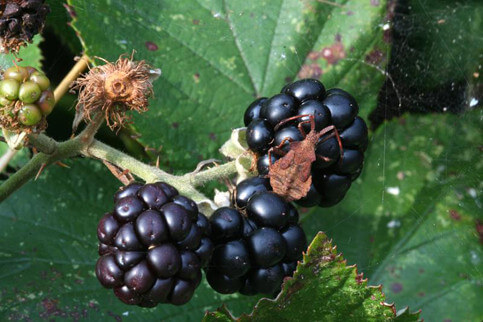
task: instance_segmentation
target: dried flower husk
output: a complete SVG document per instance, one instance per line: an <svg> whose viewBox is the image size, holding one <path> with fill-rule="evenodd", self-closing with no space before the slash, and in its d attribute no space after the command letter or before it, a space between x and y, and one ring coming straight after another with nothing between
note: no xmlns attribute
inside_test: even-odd
<svg viewBox="0 0 483 322"><path fill-rule="evenodd" d="M111 129L119 128L131 120L131 116L125 113L133 110L140 113L148 110L148 98L153 95L152 78L152 67L147 64L144 60L140 61L135 61L122 55L115 63L105 61L105 65L94 67L86 74L77 79L73 85L73 89L78 90L79 94L78 102L76 106L77 113L82 113L82 118L87 121L92 121L93 116L99 113L103 113L105 117L107 124Z"/></svg>

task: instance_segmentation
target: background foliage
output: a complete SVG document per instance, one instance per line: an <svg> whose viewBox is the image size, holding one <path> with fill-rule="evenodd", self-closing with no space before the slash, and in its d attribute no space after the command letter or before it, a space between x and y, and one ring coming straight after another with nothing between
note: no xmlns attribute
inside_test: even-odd
<svg viewBox="0 0 483 322"><path fill-rule="evenodd" d="M364 119L371 115L373 130L363 172L341 204L329 209L302 210L304 227L311 238L323 230L343 254L349 265L356 264L371 285L383 284L387 302L395 301L397 310L409 305L413 310L422 309L421 317L430 320L483 320L483 309L478 304L483 295L481 265L482 251L481 196L482 182L480 85L479 80L482 40L474 34L481 29L482 5L475 1L386 1L381 0L313 1L306 0L244 1L187 0L183 1L70 0L51 2L52 12L49 18L44 42L30 46L25 61L37 66L44 55L43 66L51 78L59 80L82 49L89 55L114 60L121 54L136 51L135 57L162 69L163 75L155 84L155 98L148 113L135 117L134 124L117 138L103 129L99 137L149 162L160 156L161 167L176 172L188 172L201 160L219 156L217 150L229 136L232 129L241 126L244 109L256 96L273 96L286 82L305 77L320 78L327 87L341 87L352 93L358 100ZM224 303L234 316L251 312L258 298L217 295L203 282L190 303L183 307L163 306L151 310L125 306L97 282L92 269L97 258L95 229L99 218L112 207L111 197L119 184L100 163L78 158L66 162L71 168L52 167L0 205L0 316L10 319L69 317L75 319L121 318L127 320L198 320ZM58 139L70 136L73 98L65 97L49 118L49 133ZM12 172L30 157L30 151L24 150L8 170ZM10 65L10 58L1 57L2 66ZM439 115L434 111L459 113ZM408 111L425 112L409 116ZM73 29L65 26L72 21Z"/></svg>

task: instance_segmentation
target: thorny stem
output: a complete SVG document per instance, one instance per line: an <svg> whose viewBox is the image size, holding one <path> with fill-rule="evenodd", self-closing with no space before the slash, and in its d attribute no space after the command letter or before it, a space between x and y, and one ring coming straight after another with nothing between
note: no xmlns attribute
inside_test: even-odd
<svg viewBox="0 0 483 322"><path fill-rule="evenodd" d="M87 137L101 124L93 122L86 126L86 128L77 136L67 141L60 143L44 135L38 136L38 142L40 142L47 151L54 151L49 154L42 152L38 153L19 170L8 178L0 187L0 202L7 198L11 194L32 178L33 178L45 167L60 160L76 156L83 147L91 144L92 138Z"/></svg>
<svg viewBox="0 0 483 322"><path fill-rule="evenodd" d="M86 127L80 134L69 140L62 142L58 142L43 134L29 136L29 141L39 152L23 167L4 182L0 187L0 203L36 175L45 167L61 160L79 155L106 161L124 170L128 170L133 174L147 182L163 181L173 186L182 194L198 202L208 200L208 198L198 191L195 187L203 186L207 182L233 176L237 171L234 161L202 171L197 171L180 176L170 174L158 168L144 163L130 156L95 139L94 136L103 122L102 115L98 114ZM66 92L70 85L87 66L87 56L84 55L68 74L55 90L54 95L57 102Z"/></svg>
<svg viewBox="0 0 483 322"><path fill-rule="evenodd" d="M60 143L44 135L39 136L40 141L51 151L56 151L51 154L40 152L23 167L0 186L0 201L2 201L36 175L41 168L52 163L81 154L87 157L108 161L122 169L127 169L133 174L147 182L163 181L174 186L180 193L189 197L198 202L207 199L204 195L197 191L194 187L201 186L207 182L223 178L227 178L237 173L234 161L202 171L195 173L189 173L182 176L175 176L155 167L144 163L128 155L97 140L87 141L85 140L91 136L87 135L99 124L90 123L86 129L73 139Z"/></svg>

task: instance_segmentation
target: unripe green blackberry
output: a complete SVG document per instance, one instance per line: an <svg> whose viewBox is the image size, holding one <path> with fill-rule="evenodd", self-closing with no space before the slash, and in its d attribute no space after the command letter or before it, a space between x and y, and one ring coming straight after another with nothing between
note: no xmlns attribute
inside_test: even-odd
<svg viewBox="0 0 483 322"><path fill-rule="evenodd" d="M20 83L16 80L12 79L6 79L1 81L0 82L0 95L11 101L17 99L19 94Z"/></svg>
<svg viewBox="0 0 483 322"><path fill-rule="evenodd" d="M36 105L32 104L24 104L21 108L18 113L18 118L19 120L23 125L30 126L37 124L41 120L43 116L40 110Z"/></svg>
<svg viewBox="0 0 483 322"><path fill-rule="evenodd" d="M0 81L0 126L10 131L21 132L19 131L33 132L31 131L39 132L46 128L46 122L45 117L51 113L55 103L54 95L50 87L50 80L42 73L32 67L13 66L4 71Z"/></svg>
<svg viewBox="0 0 483 322"><path fill-rule="evenodd" d="M7 79L14 79L18 81L18 82L22 82L28 78L29 76L29 72L27 68L19 66L13 66L4 71L4 78Z"/></svg>
<svg viewBox="0 0 483 322"><path fill-rule="evenodd" d="M30 80L21 84L20 87L18 95L19 99L23 102L28 104L33 103L37 101L41 94L41 90L38 84Z"/></svg>

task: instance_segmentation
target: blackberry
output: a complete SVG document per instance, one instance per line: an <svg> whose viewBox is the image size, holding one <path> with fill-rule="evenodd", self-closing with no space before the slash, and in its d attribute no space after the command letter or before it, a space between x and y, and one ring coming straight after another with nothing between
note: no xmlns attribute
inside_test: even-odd
<svg viewBox="0 0 483 322"><path fill-rule="evenodd" d="M363 119L357 116L359 107L353 96L347 92L338 88L326 89L320 81L313 79L303 79L284 86L281 93L268 98L255 100L246 110L244 121L248 125L246 137L249 148L257 155L257 169L260 176L267 176L269 172L269 157L268 152L271 148L278 147L287 139L279 151L271 153L271 162L275 165L290 149L290 142L304 140L305 136L311 129L309 114L313 115L315 131L328 130L327 134L321 137L314 147L316 158L311 167L312 184L305 197L294 201L302 206L309 207L317 205L324 207L333 205L341 201L349 188L351 182L357 178L362 171L365 151L368 144L368 129Z"/></svg>
<svg viewBox="0 0 483 322"><path fill-rule="evenodd" d="M198 211L197 205L190 199L178 194L177 190L165 183L159 182L152 184L133 183L120 189L114 194L115 209L101 218L97 228L97 234L99 241L99 258L96 265L96 275L102 285L107 288L113 288L115 295L126 304L153 307L159 303L184 304L190 300L201 280L201 268L207 264L214 249L214 245L209 236L211 229L208 219Z"/></svg>
<svg viewBox="0 0 483 322"><path fill-rule="evenodd" d="M39 132L46 128L46 116L51 113L55 104L54 96L50 86L50 82L48 78L34 68L30 67L13 66L4 71L0 81L0 126L12 131Z"/></svg>
<svg viewBox="0 0 483 322"><path fill-rule="evenodd" d="M21 46L23 46L32 41L34 35L41 32L44 26L46 16L50 11L49 5L45 4L45 0L14 0L12 1L2 1L0 4L0 49L4 52L18 52Z"/></svg>
<svg viewBox="0 0 483 322"><path fill-rule="evenodd" d="M297 225L298 213L294 207L272 192L267 190L266 179L257 177L244 180L237 185L233 199L239 209L226 207L216 210L210 220L215 238L215 249L207 270L207 281L214 290L223 294L228 294L238 292L245 295L253 295L260 293L272 295L280 289L284 277L291 276L307 245L306 237L301 227Z"/></svg>

